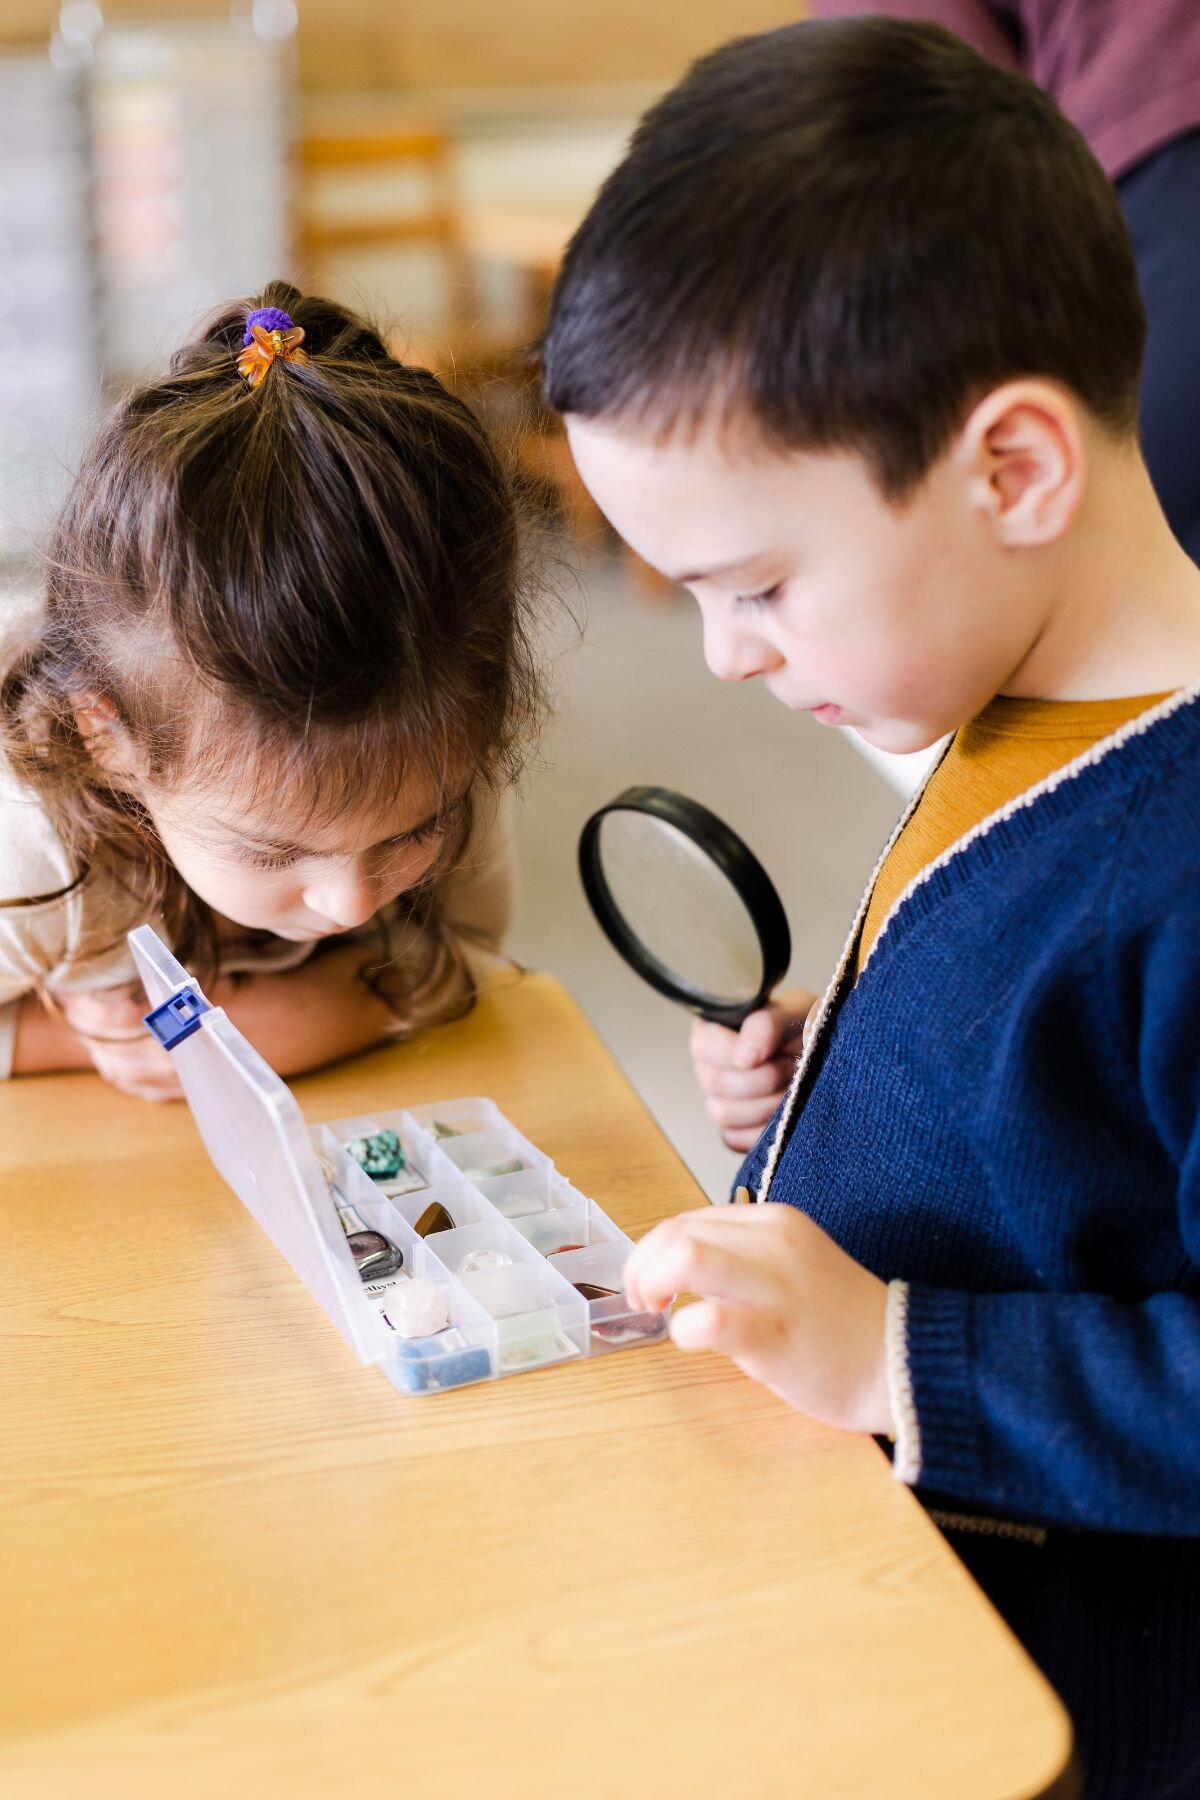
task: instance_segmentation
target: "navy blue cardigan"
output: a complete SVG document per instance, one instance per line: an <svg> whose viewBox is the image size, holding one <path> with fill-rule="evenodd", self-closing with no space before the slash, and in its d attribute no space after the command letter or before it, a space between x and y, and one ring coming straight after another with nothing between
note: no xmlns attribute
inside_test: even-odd
<svg viewBox="0 0 1200 1800"><path fill-rule="evenodd" d="M899 898L854 985L849 964L865 902L784 1106L739 1175L760 1197L800 1206L865 1267L899 1282L901 1379L915 1411L906 1478L971 1505L1052 1523L1140 1533L1200 1535L1200 709L1194 689L1156 706L1004 809L932 864Z"/></svg>

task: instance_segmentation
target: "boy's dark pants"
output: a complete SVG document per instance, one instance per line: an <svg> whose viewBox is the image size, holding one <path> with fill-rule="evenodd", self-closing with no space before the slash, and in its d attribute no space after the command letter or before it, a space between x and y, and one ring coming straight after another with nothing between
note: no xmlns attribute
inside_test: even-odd
<svg viewBox="0 0 1200 1800"><path fill-rule="evenodd" d="M947 1541L1060 1695L1072 1717L1085 1800L1197 1800L1200 1795L1200 1539L1149 1538L1048 1530L1043 1545L945 1527ZM922 1495L931 1507L943 1503Z"/></svg>
<svg viewBox="0 0 1200 1800"><path fill-rule="evenodd" d="M1118 179L1116 189L1133 242L1141 288L1150 323L1141 394L1140 423L1143 449L1154 485L1173 531L1195 561L1200 562L1200 456L1197 451L1200 422L1200 130L1171 141Z"/></svg>

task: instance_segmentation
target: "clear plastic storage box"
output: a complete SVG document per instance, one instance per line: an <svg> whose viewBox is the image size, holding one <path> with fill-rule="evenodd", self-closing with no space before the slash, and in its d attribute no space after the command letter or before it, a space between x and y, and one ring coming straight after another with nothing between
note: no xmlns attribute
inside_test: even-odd
<svg viewBox="0 0 1200 1800"><path fill-rule="evenodd" d="M289 1088L203 993L150 927L142 926L129 939L151 1006L147 1024L171 1052L190 1108L213 1163L300 1277L362 1361L379 1364L395 1386L409 1393L426 1393L654 1341L666 1330L666 1314L634 1312L622 1290L622 1272L632 1241L486 1098L461 1098L408 1109L382 1110L309 1128Z"/></svg>

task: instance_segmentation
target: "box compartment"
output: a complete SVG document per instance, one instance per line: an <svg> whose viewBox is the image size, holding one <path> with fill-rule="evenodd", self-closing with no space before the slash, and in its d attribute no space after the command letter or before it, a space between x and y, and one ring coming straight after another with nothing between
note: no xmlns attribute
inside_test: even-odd
<svg viewBox="0 0 1200 1800"><path fill-rule="evenodd" d="M147 1023L173 1059L203 1143L214 1165L364 1363L377 1363L396 1388L411 1394L441 1391L662 1336L666 1316L632 1314L618 1282L631 1243L605 1212L558 1173L550 1159L510 1124L492 1101L479 1096L439 1101L416 1109L389 1108L308 1127L292 1092L218 1008L214 1008L150 927L139 927L128 938L152 1008ZM409 1278L433 1281L443 1296L448 1326L423 1338L402 1337L387 1321L386 1296ZM348 1154L347 1143L383 1129L395 1131L406 1158L406 1173L376 1181ZM363 1280L346 1235L361 1230L379 1233L402 1254L401 1266ZM443 1207L453 1225L420 1235L415 1227L432 1205ZM465 1257L497 1250L512 1259L498 1268L463 1266ZM578 1280L615 1290L590 1301L574 1286ZM437 1139L430 1132L435 1120L463 1134ZM520 1165L503 1175L486 1172L509 1162Z"/></svg>

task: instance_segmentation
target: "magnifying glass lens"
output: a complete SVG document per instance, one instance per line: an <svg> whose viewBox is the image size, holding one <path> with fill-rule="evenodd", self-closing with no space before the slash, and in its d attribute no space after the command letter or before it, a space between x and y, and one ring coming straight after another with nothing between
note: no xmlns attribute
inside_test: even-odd
<svg viewBox="0 0 1200 1800"><path fill-rule="evenodd" d="M673 824L642 812L614 811L601 822L599 852L608 889L626 927L674 984L722 1009L747 1005L759 992L763 979L763 952L756 929L737 888L697 844Z"/></svg>
<svg viewBox="0 0 1200 1800"><path fill-rule="evenodd" d="M762 1002L785 972L790 958L790 937L782 905L766 873L745 844L722 821L698 803L665 788L630 788L586 822L579 849L582 880L596 917L619 953L652 987L708 1018L735 1026Z"/></svg>

